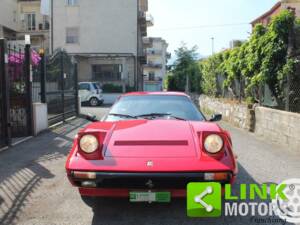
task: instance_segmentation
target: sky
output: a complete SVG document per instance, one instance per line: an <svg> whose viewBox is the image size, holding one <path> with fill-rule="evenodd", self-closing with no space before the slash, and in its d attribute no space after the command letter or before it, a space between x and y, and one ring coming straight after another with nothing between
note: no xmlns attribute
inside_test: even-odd
<svg viewBox="0 0 300 225"><path fill-rule="evenodd" d="M199 57L204 57L212 54L212 36L214 39L214 53L229 47L230 41L237 39L246 40L249 36L251 29L250 22L271 8L278 0L149 0L149 12L154 18L154 26L148 29L148 37L163 37L169 44L168 51L172 53L173 61L175 55L174 50L178 48L182 42L186 43L188 47L198 46Z"/></svg>

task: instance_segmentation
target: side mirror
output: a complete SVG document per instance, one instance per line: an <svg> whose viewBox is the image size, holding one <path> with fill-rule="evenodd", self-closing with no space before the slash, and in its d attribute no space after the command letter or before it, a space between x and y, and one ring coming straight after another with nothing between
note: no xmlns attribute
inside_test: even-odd
<svg viewBox="0 0 300 225"><path fill-rule="evenodd" d="M95 115L89 114L87 116L86 114L86 119L92 122L98 122L99 121Z"/></svg>
<svg viewBox="0 0 300 225"><path fill-rule="evenodd" d="M84 119L85 119L92 122L98 122L99 121L96 116L91 114L85 115L80 114L78 117Z"/></svg>
<svg viewBox="0 0 300 225"><path fill-rule="evenodd" d="M208 121L213 122L217 122L222 120L222 114L216 114L212 115L211 119Z"/></svg>

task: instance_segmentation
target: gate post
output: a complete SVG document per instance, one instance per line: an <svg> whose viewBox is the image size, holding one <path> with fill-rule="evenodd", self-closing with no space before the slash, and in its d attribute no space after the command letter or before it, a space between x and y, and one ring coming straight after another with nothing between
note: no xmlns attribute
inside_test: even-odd
<svg viewBox="0 0 300 225"><path fill-rule="evenodd" d="M64 123L65 121L65 104L64 99L65 95L64 91L65 93L64 80L65 80L64 75L65 77L64 70L64 53L62 49L60 51L60 62L61 78L61 85L62 93L61 91L62 105L62 118Z"/></svg>
<svg viewBox="0 0 300 225"><path fill-rule="evenodd" d="M11 145L11 133L10 114L9 89L8 65L7 46L5 39L0 39L0 82L2 93L2 101L3 99L2 105L0 105L1 108L2 106L3 112L3 118L2 120L3 128L5 143L7 146Z"/></svg>
<svg viewBox="0 0 300 225"><path fill-rule="evenodd" d="M41 72L40 76L41 92L41 103L46 103L46 69L45 56L44 52L42 52L40 53L41 61L40 68L41 68L40 72Z"/></svg>
<svg viewBox="0 0 300 225"><path fill-rule="evenodd" d="M33 118L32 99L32 75L31 56L31 49L29 44L25 45L25 52L24 57L25 55L24 66L24 73L26 81L26 88L27 106L28 106L27 111L27 115L28 133L31 137L32 136L34 135L33 128Z"/></svg>
<svg viewBox="0 0 300 225"><path fill-rule="evenodd" d="M75 63L74 64L74 70L75 82L74 80L75 84L75 102L76 112L76 116L80 115L79 114L79 104L78 95L79 97L78 90L78 66L77 62Z"/></svg>

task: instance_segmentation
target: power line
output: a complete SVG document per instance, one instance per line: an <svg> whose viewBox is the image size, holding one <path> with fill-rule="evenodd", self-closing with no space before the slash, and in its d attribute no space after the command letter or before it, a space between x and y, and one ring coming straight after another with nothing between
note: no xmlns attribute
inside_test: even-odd
<svg viewBox="0 0 300 225"><path fill-rule="evenodd" d="M230 24L217 24L205 25L195 26L177 27L161 28L156 29L155 27L149 28L152 29L161 31L172 30L183 30L194 29L211 28L222 27L226 27L243 26L250 25L250 23L234 23Z"/></svg>

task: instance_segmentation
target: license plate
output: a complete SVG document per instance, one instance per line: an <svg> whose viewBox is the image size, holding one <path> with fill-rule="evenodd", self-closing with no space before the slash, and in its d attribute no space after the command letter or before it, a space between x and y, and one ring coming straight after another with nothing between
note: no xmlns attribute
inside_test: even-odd
<svg viewBox="0 0 300 225"><path fill-rule="evenodd" d="M130 202L158 202L167 203L171 201L171 196L170 192L130 192L129 195Z"/></svg>

